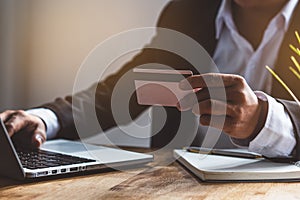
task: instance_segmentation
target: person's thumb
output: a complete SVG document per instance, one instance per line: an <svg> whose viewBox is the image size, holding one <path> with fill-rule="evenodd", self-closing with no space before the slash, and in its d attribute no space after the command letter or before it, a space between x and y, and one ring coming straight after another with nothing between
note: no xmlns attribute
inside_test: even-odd
<svg viewBox="0 0 300 200"><path fill-rule="evenodd" d="M32 139L32 143L33 147L38 148L46 141L46 139L44 135L45 134L40 133L42 132L36 131L33 135Z"/></svg>

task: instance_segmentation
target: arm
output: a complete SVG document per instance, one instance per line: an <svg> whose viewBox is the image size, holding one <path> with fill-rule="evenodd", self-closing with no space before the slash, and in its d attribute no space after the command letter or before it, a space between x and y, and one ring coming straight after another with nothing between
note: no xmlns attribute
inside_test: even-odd
<svg viewBox="0 0 300 200"><path fill-rule="evenodd" d="M241 146L248 147L250 151L256 152L264 155L270 157L283 157L290 156L296 145L296 140L294 132L294 128L290 117L282 103L279 102L275 99L267 95L262 92L256 92L256 94L260 100L268 103L268 112L266 121L263 128L258 134L244 140L240 140L232 139L236 145Z"/></svg>
<svg viewBox="0 0 300 200"><path fill-rule="evenodd" d="M155 49L150 49L146 46L142 53L136 56L132 61L128 63L120 70L106 79L86 90L74 95L68 96L64 98L59 98L52 102L45 104L39 107L49 109L53 111L57 117L60 127L58 137L74 139L78 138L74 122L74 115L77 120L83 119L82 123L83 127L87 127L86 132L94 133L99 131L99 129L91 127L88 124L85 115L88 115L91 107L85 106L88 105L95 104L94 108L96 111L98 120L101 125L102 131L117 126L113 118L111 110L111 99L112 91L123 91L122 88L128 89L124 86L133 87L132 78L125 81L123 86L119 88L115 88L117 81L133 68L136 66L147 63L159 63L178 69L194 69L185 59L166 51ZM210 52L212 52L215 42L213 38L214 33L213 29L207 30L207 27L214 27L214 20L207 20L207 16L215 16L220 2L216 0L204 1L171 1L161 14L158 24L158 27L167 28L181 32L186 34L197 40L201 44ZM129 107L131 118L134 118L140 114L146 107L137 105L135 94L133 94L130 100ZM195 32L189 28L200 24L203 28ZM122 123L129 123L132 119L126 118ZM155 43L159 35L158 35L153 39L152 43ZM81 105L75 103L81 101ZM95 96L96 101L92 101ZM77 106L72 107L73 103ZM95 93L91 92L94 90L96 91Z"/></svg>
<svg viewBox="0 0 300 200"><path fill-rule="evenodd" d="M296 102L283 100L278 100L279 102L283 104L289 115L292 121L293 126L295 131L295 136L297 144L295 149L296 159L300 160L300 144L299 146L300 138L300 122L299 124L300 118L300 108L298 104Z"/></svg>
<svg viewBox="0 0 300 200"><path fill-rule="evenodd" d="M183 110L192 109L195 114L200 116L200 122L204 125L209 125L222 130L232 137L238 144L242 141L248 141L247 146L250 141L250 148L266 155L277 156L287 156L293 149L295 145L295 137L289 132L293 133L293 127L288 124L284 124L287 129L283 128L287 133L286 134L275 132L277 134L272 135L273 128L271 127L272 131L267 133L264 126L267 124L277 123L275 119L285 119L290 122L289 116L286 116L285 110L281 104L277 102L272 98L269 99L270 103L284 115L280 118L272 117L267 118L268 114L268 106L267 101L263 101L259 99L247 84L245 80L241 77L236 75L220 74L202 74L204 75L194 76L183 81L181 85L182 89L193 88L203 88L196 93L196 97L188 96L179 102L179 109ZM281 101L285 106L294 124L294 128L298 134L299 130L297 121L299 121L299 108L293 102ZM223 98L219 95L223 89L226 94L226 99ZM287 152L282 149L277 149L283 145L287 145L288 142ZM278 137L285 140L277 141ZM296 147L297 153L299 146L299 142ZM296 135L297 143L299 136ZM279 150L276 152L270 152L274 150ZM213 116L215 120L211 120ZM280 123L284 123L282 120ZM215 106L213 110L213 105Z"/></svg>
<svg viewBox="0 0 300 200"><path fill-rule="evenodd" d="M52 110L57 116L61 128L58 134L58 137L73 139L77 139L76 128L74 122L78 120L85 131L91 134L109 129L117 125L114 119L112 111L112 94L121 94L127 91L134 91L133 76L131 76L131 70L137 66L149 63L159 63L178 69L185 67L187 68L191 68L189 63L184 59L169 52L157 49L151 49L146 46L145 49L117 72L86 90L74 95L63 98L59 98L52 102L42 105L41 107ZM157 26L169 28L175 30L182 31L182 25L186 19L178 14L182 12L182 8L180 5L180 0L169 4L162 13ZM122 119L122 124L129 123L148 107L138 105L136 99L136 94L133 93L129 102L129 107L131 118ZM101 130L97 127L91 127L89 116L91 109L95 109L99 123L101 126ZM117 84L121 87L116 87L116 85L125 74L127 79L123 79L121 84ZM156 42L160 35L158 35L152 39L152 44ZM95 104L94 108L89 106ZM123 100L121 96L119 100ZM118 104L118 102L114 102L114 104ZM95 101L92 100L95 96Z"/></svg>

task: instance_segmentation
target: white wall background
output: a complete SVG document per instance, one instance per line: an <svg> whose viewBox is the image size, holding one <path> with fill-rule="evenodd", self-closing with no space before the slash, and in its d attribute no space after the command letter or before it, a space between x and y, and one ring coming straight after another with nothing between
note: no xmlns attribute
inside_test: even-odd
<svg viewBox="0 0 300 200"><path fill-rule="evenodd" d="M0 0L0 111L9 108L20 108L26 105L27 101L27 78L29 78L27 64L28 66L28 58L27 53L29 49L27 48L28 40L27 34L28 32L28 0L21 1L13 0Z"/></svg>
<svg viewBox="0 0 300 200"><path fill-rule="evenodd" d="M169 0L59 0L0 0L0 40L1 44L0 65L1 69L0 76L0 110L11 108L26 108L30 106L35 106L45 102L53 100L56 96L64 96L71 93L75 76L83 60L94 47L104 40L113 35L126 30L148 26L154 26L162 9Z"/></svg>

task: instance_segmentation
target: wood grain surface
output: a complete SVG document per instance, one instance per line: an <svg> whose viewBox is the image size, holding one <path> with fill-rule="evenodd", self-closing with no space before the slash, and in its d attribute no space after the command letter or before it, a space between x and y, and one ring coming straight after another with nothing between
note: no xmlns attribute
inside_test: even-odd
<svg viewBox="0 0 300 200"><path fill-rule="evenodd" d="M118 199L122 200L141 199L196 199L253 199L300 199L300 183L206 183L202 182L191 174L183 167L179 164L175 162L169 164L172 159L172 154L168 152L155 155L156 161L142 168L133 169L129 169L125 171L103 171L100 173L89 174L78 176L65 176L58 179L50 178L32 182L20 182L4 178L0 178L0 199L96 199Z"/></svg>

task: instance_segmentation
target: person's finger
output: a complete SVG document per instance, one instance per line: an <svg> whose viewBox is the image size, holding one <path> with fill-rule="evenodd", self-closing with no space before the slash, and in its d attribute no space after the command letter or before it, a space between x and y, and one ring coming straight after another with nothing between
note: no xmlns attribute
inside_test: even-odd
<svg viewBox="0 0 300 200"><path fill-rule="evenodd" d="M231 112L232 110L228 108L228 104L222 101L207 99L193 106L193 110L192 110L195 115L224 115L231 116L232 113Z"/></svg>
<svg viewBox="0 0 300 200"><path fill-rule="evenodd" d="M45 131L44 131L40 129L36 129L34 132L34 134L32 136L31 145L36 148L39 148L46 140L46 135Z"/></svg>
<svg viewBox="0 0 300 200"><path fill-rule="evenodd" d="M198 102L201 102L209 99L227 102L233 97L230 95L231 91L229 89L228 91L223 88L213 88L207 89L209 88L204 88L194 93L192 93L187 95L178 102L177 107L179 111L184 111L189 110L196 104L198 104Z"/></svg>
<svg viewBox="0 0 300 200"><path fill-rule="evenodd" d="M180 111L186 111L192 109L193 106L198 103L197 93L196 95L196 93L192 93L187 95L177 103L177 109Z"/></svg>
<svg viewBox="0 0 300 200"><path fill-rule="evenodd" d="M236 138L240 138L240 135L235 133L234 131L237 129L239 124L232 118L228 116L207 115L201 115L200 118L200 123L205 126L210 126L223 131L230 135L231 136Z"/></svg>
<svg viewBox="0 0 300 200"><path fill-rule="evenodd" d="M227 127L229 123L231 120L232 119L228 117L224 115L225 116L219 116L205 115L201 115L200 118L200 123L205 126L210 126L216 128L220 130L225 130L225 127Z"/></svg>
<svg viewBox="0 0 300 200"><path fill-rule="evenodd" d="M25 112L23 111L16 111L15 113L11 114L9 119L5 122L5 124L7 131L10 136L13 136L13 134L18 132L25 128L28 124L28 120L25 119Z"/></svg>
<svg viewBox="0 0 300 200"><path fill-rule="evenodd" d="M239 139L243 139L248 137L248 135L242 134L240 133L242 132L236 130L243 130L241 126L243 125L239 122L239 121L234 118L227 116L208 115L201 115L200 118L200 123L205 126L210 126L223 131L228 134L232 137Z"/></svg>
<svg viewBox="0 0 300 200"><path fill-rule="evenodd" d="M182 80L179 85L180 89L185 90L189 90L198 88L215 87L230 87L234 85L242 83L245 81L241 76L237 75L227 74L210 73L206 74L198 75L191 76L186 79Z"/></svg>
<svg viewBox="0 0 300 200"><path fill-rule="evenodd" d="M17 111L10 110L8 110L2 113L0 113L0 119L4 122L8 120L12 114L13 114Z"/></svg>
<svg viewBox="0 0 300 200"><path fill-rule="evenodd" d="M31 121L36 128L35 129L34 133L32 137L32 145L37 148L41 146L46 140L47 139L46 134L46 127L44 123L41 118L34 116L32 120Z"/></svg>

